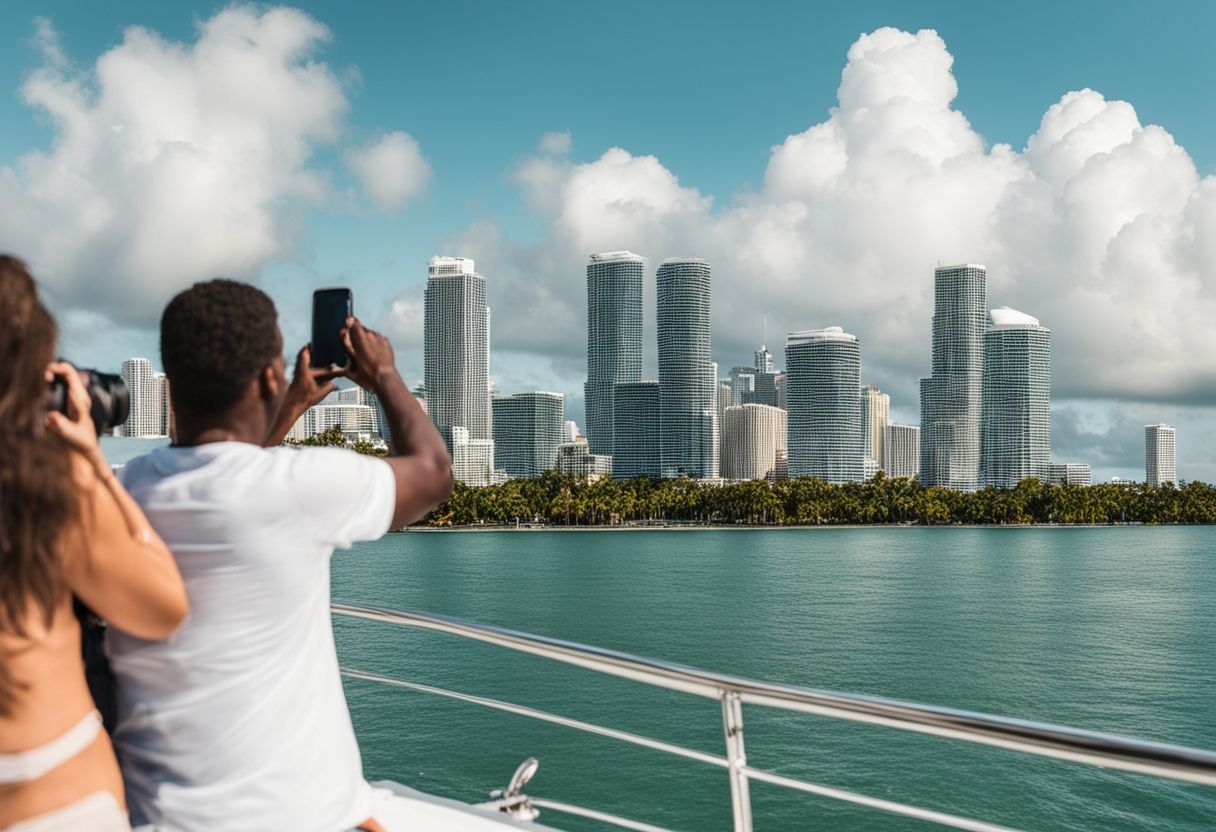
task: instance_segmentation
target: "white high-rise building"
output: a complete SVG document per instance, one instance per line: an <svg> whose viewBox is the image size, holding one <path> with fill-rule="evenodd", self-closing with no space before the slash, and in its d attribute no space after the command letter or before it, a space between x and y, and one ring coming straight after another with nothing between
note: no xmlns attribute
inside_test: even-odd
<svg viewBox="0 0 1216 832"><path fill-rule="evenodd" d="M789 476L794 477L815 477L834 483L861 481L864 473L862 431L860 408L860 346L857 338L838 327L789 333L786 350L786 373L788 381L788 438Z"/></svg>
<svg viewBox="0 0 1216 832"><path fill-rule="evenodd" d="M726 408L722 436L723 462L721 476L727 480L775 479L778 456L786 451L786 412L773 406L751 403Z"/></svg>
<svg viewBox="0 0 1216 832"><path fill-rule="evenodd" d="M486 304L486 283L484 277L476 273L474 261L470 258L435 256L430 259L425 294L424 345L424 372L428 414L453 453L452 429L456 427L466 428L468 440L474 442L492 442L489 367L489 311Z"/></svg>
<svg viewBox="0 0 1216 832"><path fill-rule="evenodd" d="M1152 488L1168 483L1177 484L1176 467L1176 428L1163 424L1145 425L1146 473L1146 483Z"/></svg>
<svg viewBox="0 0 1216 832"><path fill-rule="evenodd" d="M492 440L470 438L468 429L462 426L451 427L452 444L452 470L454 479L470 486L480 487L489 485L495 481L494 460L494 444Z"/></svg>
<svg viewBox="0 0 1216 832"><path fill-rule="evenodd" d="M1007 306L991 310L983 341L982 419L981 432L981 485L1011 489L1024 479L1033 477L1045 482L1048 478L1051 452L1050 402L1051 398L1051 333L1034 318Z"/></svg>
<svg viewBox="0 0 1216 832"><path fill-rule="evenodd" d="M982 396L983 336L988 320L986 304L986 267L974 263L937 268L935 274L935 301L932 328L932 360L930 377L921 379L921 450L920 481L927 486L940 486L967 491L977 490L980 479L980 420Z"/></svg>
<svg viewBox="0 0 1216 832"><path fill-rule="evenodd" d="M527 478L537 477L556 466L557 447L563 440L564 397L561 393L543 392L529 392L493 399L494 463L510 477Z"/></svg>
<svg viewBox="0 0 1216 832"><path fill-rule="evenodd" d="M157 371L154 375L156 380L158 397L161 405L160 424L160 434L166 436L173 436L175 432L175 420L167 378L165 374Z"/></svg>
<svg viewBox="0 0 1216 832"><path fill-rule="evenodd" d="M667 477L716 478L718 474L717 444L716 369L711 360L711 269L708 262L699 258L668 258L657 269L657 330L662 429L662 476Z"/></svg>
<svg viewBox="0 0 1216 832"><path fill-rule="evenodd" d="M717 380L716 397L717 422L719 426L719 470L722 466L725 440L724 435L724 414L726 408L732 406L732 387L730 382L726 380Z"/></svg>
<svg viewBox="0 0 1216 832"><path fill-rule="evenodd" d="M881 460L882 468L891 478L914 477L918 475L920 460L920 428L916 426L889 424L884 428L883 456Z"/></svg>
<svg viewBox="0 0 1216 832"><path fill-rule="evenodd" d="M130 358L122 363L121 374L129 392L129 416L123 427L123 436L132 437L156 437L166 435L164 422L163 375L153 371L149 360L142 358Z"/></svg>
<svg viewBox="0 0 1216 832"><path fill-rule="evenodd" d="M883 393L874 385L862 386L860 397L863 449L864 458L874 460L881 465L883 446L884 431L889 421L889 413L890 399L888 394Z"/></svg>
<svg viewBox="0 0 1216 832"><path fill-rule="evenodd" d="M575 442L579 436L578 424L573 420L567 420L563 422L562 443L568 443Z"/></svg>
<svg viewBox="0 0 1216 832"><path fill-rule="evenodd" d="M587 354L588 368L585 389L586 433L592 455L611 455L613 448L613 391L616 384L641 381L642 368L643 280L645 259L629 251L615 251L590 255L586 270L587 284L588 334Z"/></svg>

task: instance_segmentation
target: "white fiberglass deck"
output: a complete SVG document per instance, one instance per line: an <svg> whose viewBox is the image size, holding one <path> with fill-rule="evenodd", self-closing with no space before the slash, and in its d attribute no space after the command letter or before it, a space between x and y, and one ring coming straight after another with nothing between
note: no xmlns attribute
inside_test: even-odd
<svg viewBox="0 0 1216 832"><path fill-rule="evenodd" d="M502 832L510 828L543 832L558 832L552 827L511 818L496 809L471 805L421 792L394 782L384 781L373 783L374 788L392 792L391 798L379 800L376 804L376 819L388 829L430 830L448 832Z"/></svg>

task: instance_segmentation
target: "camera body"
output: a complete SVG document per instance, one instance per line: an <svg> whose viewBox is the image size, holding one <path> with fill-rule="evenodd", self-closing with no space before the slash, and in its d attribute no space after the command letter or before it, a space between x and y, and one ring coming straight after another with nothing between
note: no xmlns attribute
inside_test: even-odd
<svg viewBox="0 0 1216 832"><path fill-rule="evenodd" d="M94 369L77 369L77 373L89 394L91 402L91 416L98 435L111 433L114 428L125 423L129 415L130 407L129 390L121 376L102 372ZM49 410L67 413L67 382L58 376L49 384Z"/></svg>

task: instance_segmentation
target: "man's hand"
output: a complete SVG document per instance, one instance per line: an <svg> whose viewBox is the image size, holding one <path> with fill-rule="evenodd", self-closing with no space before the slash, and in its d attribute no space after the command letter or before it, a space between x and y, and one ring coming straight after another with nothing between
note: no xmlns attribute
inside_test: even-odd
<svg viewBox="0 0 1216 832"><path fill-rule="evenodd" d="M350 367L345 374L362 387L376 393L386 378L394 378L398 376L392 346L386 337L378 332L365 328L358 319L352 317L347 320L347 324L341 332L341 337L350 358Z"/></svg>
<svg viewBox="0 0 1216 832"><path fill-rule="evenodd" d="M310 346L305 346L298 354L293 378L289 385L278 413L262 443L264 447L275 447L281 443L299 418L309 408L320 401L336 388L333 379L346 373L344 371L310 367Z"/></svg>
<svg viewBox="0 0 1216 832"><path fill-rule="evenodd" d="M316 404L337 388L332 379L344 373L327 368L310 368L310 345L305 345L298 354L294 374L286 395L284 407L302 413L310 407Z"/></svg>

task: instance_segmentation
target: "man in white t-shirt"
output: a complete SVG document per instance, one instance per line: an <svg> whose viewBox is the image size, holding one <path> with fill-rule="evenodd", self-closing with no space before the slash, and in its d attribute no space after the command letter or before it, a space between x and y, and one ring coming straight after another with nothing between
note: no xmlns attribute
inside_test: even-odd
<svg viewBox="0 0 1216 832"><path fill-rule="evenodd" d="M112 631L108 642L118 687L119 719L115 735L134 825L176 832L222 832L226 830L380 830L342 689L330 619L330 559L334 549L380 536L420 518L451 493L452 479L446 445L398 375L388 340L351 319L342 333L352 362L347 372L310 370L307 347L299 353L293 381L288 386L275 307L267 295L246 284L220 280L198 284L174 298L161 319L161 350L177 422L174 443L128 463L121 479L174 553L190 598L191 614L171 639L152 643ZM379 396L392 437L387 459L363 456L343 449L278 447L302 412L330 392L335 375L346 375Z"/></svg>

